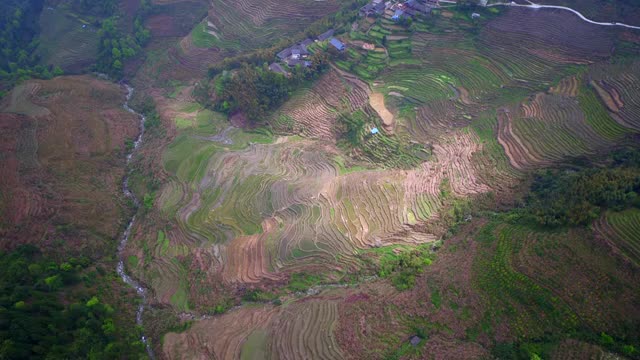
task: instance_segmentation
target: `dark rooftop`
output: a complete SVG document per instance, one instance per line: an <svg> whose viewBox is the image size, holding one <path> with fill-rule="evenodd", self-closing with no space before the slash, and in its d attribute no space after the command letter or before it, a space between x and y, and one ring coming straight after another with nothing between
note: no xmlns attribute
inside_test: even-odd
<svg viewBox="0 0 640 360"><path fill-rule="evenodd" d="M269 69L274 72L279 73L286 75L287 73L282 67L280 64L276 63L271 63L273 64L269 65Z"/></svg>
<svg viewBox="0 0 640 360"><path fill-rule="evenodd" d="M328 39L333 36L334 32L334 29L331 29L318 36L318 40L320 41L324 41Z"/></svg>
<svg viewBox="0 0 640 360"><path fill-rule="evenodd" d="M410 339L410 344L413 346L417 346L420 342L421 341L420 337L416 336L412 336Z"/></svg>

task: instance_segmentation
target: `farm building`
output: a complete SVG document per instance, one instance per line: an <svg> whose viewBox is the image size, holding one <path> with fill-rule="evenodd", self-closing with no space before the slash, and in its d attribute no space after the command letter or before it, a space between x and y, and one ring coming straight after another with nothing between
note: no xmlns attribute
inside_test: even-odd
<svg viewBox="0 0 640 360"><path fill-rule="evenodd" d="M412 346L416 346L419 345L420 341L421 341L420 337L416 336L412 336L410 339L410 343Z"/></svg>
<svg viewBox="0 0 640 360"><path fill-rule="evenodd" d="M392 15L392 20L397 21L398 21L406 16L404 11L400 9L397 9L394 13L393 17Z"/></svg>
<svg viewBox="0 0 640 360"><path fill-rule="evenodd" d="M345 44L336 38L331 38L329 43L339 51L343 51L345 48Z"/></svg>
<svg viewBox="0 0 640 360"><path fill-rule="evenodd" d="M311 66L311 62L306 60L291 58L290 58L285 61L289 67L294 67L298 65L305 66L303 67L307 67Z"/></svg>
<svg viewBox="0 0 640 360"><path fill-rule="evenodd" d="M291 56L292 52L291 53L291 48L286 48L277 54L277 56L280 60L284 61L286 59Z"/></svg>
<svg viewBox="0 0 640 360"><path fill-rule="evenodd" d="M305 58L309 55L309 53L307 46L314 42L310 39L305 39L305 40L297 44L282 50L277 54L278 60L284 61L291 57L296 59Z"/></svg>
<svg viewBox="0 0 640 360"><path fill-rule="evenodd" d="M286 63L290 67L294 67L298 65L309 67L312 63L306 60L310 54L307 48L307 46L313 43L313 40L309 39L305 39L304 41L282 50L276 55L279 61ZM274 63L269 66L270 70L275 72L282 73L286 74L286 72L279 63Z"/></svg>
<svg viewBox="0 0 640 360"><path fill-rule="evenodd" d="M422 0L409 0L404 3L404 9L407 14L412 16L419 15L427 15L431 13L431 9L438 6L438 1Z"/></svg>
<svg viewBox="0 0 640 360"><path fill-rule="evenodd" d="M287 71L285 71L279 63L275 63L275 62L268 66L270 71L282 74L286 76L288 75Z"/></svg>
<svg viewBox="0 0 640 360"><path fill-rule="evenodd" d="M386 7L385 3L381 0L373 0L372 2L367 4L360 9L359 15L364 17L369 16L378 16L383 14L386 9Z"/></svg>
<svg viewBox="0 0 640 360"><path fill-rule="evenodd" d="M331 29L318 36L317 40L319 41L323 41L327 40L332 37L334 33L334 29Z"/></svg>

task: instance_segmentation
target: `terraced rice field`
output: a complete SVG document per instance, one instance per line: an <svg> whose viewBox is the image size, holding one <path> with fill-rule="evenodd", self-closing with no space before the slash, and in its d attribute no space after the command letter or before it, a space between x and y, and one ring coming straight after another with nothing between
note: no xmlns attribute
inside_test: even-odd
<svg viewBox="0 0 640 360"><path fill-rule="evenodd" d="M498 115L499 127L498 140L504 148L513 166L520 169L561 161L568 158L592 154L613 144L613 140L619 139L631 131L617 124L606 114L589 89L583 88L580 93L578 102L570 97L539 93L531 100L523 103L516 109L503 108Z"/></svg>
<svg viewBox="0 0 640 360"><path fill-rule="evenodd" d="M333 163L330 153L305 141L265 145L255 145L237 152L221 152L216 154L214 146L201 141L200 148L195 148L187 139L183 139L190 149L190 158L175 161L181 165L174 169L172 157L165 158L167 169L180 179L191 183L192 189L196 191L179 212L179 220L190 233L216 243L225 244L225 277L230 281L248 281L276 275L268 275L269 270L284 267L295 267L300 260L308 265L318 262L332 268L335 254L354 254L357 249L383 241L400 229L406 216L401 188L397 188L398 194L392 196L388 191L396 187L403 177L381 177L375 172L370 174L371 182L355 185L349 179L357 174L338 176L337 164ZM355 264L346 258L343 265L349 267ZM182 146L176 145L173 151L178 152ZM241 275L245 271L250 271L253 275ZM395 204L390 210L384 204ZM429 239L422 237L414 241Z"/></svg>
<svg viewBox="0 0 640 360"><path fill-rule="evenodd" d="M42 12L40 20L40 24L42 31L37 52L42 58L42 63L48 65L59 66L66 71L78 71L84 69L94 63L97 57L98 45L99 40L98 29L94 25L82 21L61 9L45 8Z"/></svg>
<svg viewBox="0 0 640 360"><path fill-rule="evenodd" d="M310 359L343 359L344 356L334 334L339 317L339 306L350 294L342 290L330 290L328 295L311 300L295 300L281 306L261 305L251 306L233 310L225 315L201 321L184 333L170 333L165 338L164 349L173 351L165 354L172 359L181 359L205 352L218 358L231 358L254 359L266 358L293 359L305 358ZM226 329L222 333L209 331L208 329Z"/></svg>
<svg viewBox="0 0 640 360"><path fill-rule="evenodd" d="M170 68L172 72L172 79L185 80L190 80L204 76L210 64L220 61L224 58L225 54L221 52L218 48L206 48L198 47L196 43L195 45L191 36L186 36L175 46L168 50L168 59Z"/></svg>
<svg viewBox="0 0 640 360"><path fill-rule="evenodd" d="M343 355L333 333L338 319L338 304L328 299L317 299L319 300L294 303L286 308L286 316L282 316L273 322L267 336L271 339L279 339L271 342L266 350L270 352L271 358L284 359L306 358L313 359L343 359Z"/></svg>
<svg viewBox="0 0 640 360"><path fill-rule="evenodd" d="M570 328L576 325L578 321L585 323L592 327L612 332L619 331L614 324L620 324L626 316L637 316L637 312L629 302L619 302L619 298L627 296L635 297L633 275L613 257L605 258L599 257L600 251L604 250L587 231L581 229L550 232L537 232L525 227L503 226L495 230L496 247L491 259L478 260L477 266L490 266L491 272L479 273L477 282L487 293L491 301L513 301L506 311L512 311L512 329L520 336L535 336L550 327ZM621 279L621 287L614 292L607 291L607 279L612 278ZM540 312L547 312L544 317L540 317ZM499 280L490 279L495 276L499 276ZM596 298L589 294L599 294ZM482 261L492 261L486 264ZM584 301L587 296L590 300Z"/></svg>
<svg viewBox="0 0 640 360"><path fill-rule="evenodd" d="M276 112L273 116L272 124L276 130L288 133L298 133L306 137L322 139L333 139L336 135L336 122L341 112L351 112L362 108L368 101L369 86L362 82L341 76L335 71L331 71L314 84L312 88L302 90Z"/></svg>
<svg viewBox="0 0 640 360"><path fill-rule="evenodd" d="M345 174L336 148L331 145L293 138L281 138L273 143L247 145L242 131L233 129L228 140L187 130L173 142L164 157L165 170L174 178L162 189L159 205L169 214L175 210L178 231L166 233L169 244L160 254L156 251L146 263L147 270L140 275L148 278L159 302L172 302L185 278L173 258L188 255L182 252L185 246L198 248L215 243L215 266L211 269L227 284L271 282L283 281L288 273L304 270L343 273L360 267L355 255L363 248L400 243L417 244L434 241L437 235L415 231L411 226L437 219L439 210L445 205L441 190L442 184L447 183L456 197L485 193L491 189L477 177L470 160L482 147L471 131L461 131L443 138L434 148L437 160L410 171L363 171ZM325 81L338 81L337 74L330 74L318 83L315 91L332 88ZM339 100L339 92L333 99L329 96L322 98L323 103L349 107ZM366 103L359 96L356 101ZM163 277L165 284L157 283Z"/></svg>
<svg viewBox="0 0 640 360"><path fill-rule="evenodd" d="M279 2L271 0L243 0L239 1L219 0L212 0L208 18L220 41L220 47L225 48L232 48L247 50L266 46L280 39L294 34L302 30L316 20L335 11L339 8L339 2L333 0L327 1L296 0L283 2Z"/></svg>
<svg viewBox="0 0 640 360"><path fill-rule="evenodd" d="M206 298L213 290L228 291L238 302L248 289L283 290L282 305L248 303L223 314L198 321L187 332L167 334L162 348L168 358L190 358L203 354L219 358L359 358L420 357L404 346L418 327L428 333L417 347L448 359L487 356L494 338L507 342L540 337L556 329L567 332L582 324L609 332L629 314L638 315L627 300L618 305L607 284L610 277L625 279L619 290L630 300L635 281L618 261L598 261L599 241L587 230L543 231L509 223L454 238L452 247L441 253L443 263L416 281L416 291L399 293L384 280L356 289L330 289L313 296L293 295L286 284L296 275L312 274L326 282L336 282L362 270L372 249L389 246L410 247L442 239L453 216L478 228L486 225L455 206L480 198L511 202L530 171L605 152L638 132L638 62L608 63L618 34L557 13L511 9L471 30L472 24L456 25L456 15L438 17L430 31L420 22L411 33L387 19L358 21L367 29L341 35L351 46L317 82L299 90L270 117L268 130L244 130L231 127L221 115L192 105L187 89L157 103L176 136L161 157L166 178L154 204L163 220L138 229L135 274L149 284L156 302L196 315L211 314L215 302ZM267 0L234 3L215 0L207 19L197 29L215 33L195 41L193 36L185 38L170 56L188 71L204 72L206 64L232 52L268 44L338 7L334 2L270 4ZM594 230L636 263L636 212L606 214ZM345 117L365 122L357 145L346 147L338 133ZM428 157L410 156L404 150L413 147L427 149ZM375 43L375 50L363 51L361 42ZM590 301L592 289L607 296ZM394 124L385 127L382 117L392 115ZM397 309L410 309L411 316L401 317ZM379 98L375 107L370 104L372 91ZM558 355L575 344L566 344L558 348ZM292 24L281 22L296 13ZM380 111L380 97L388 113ZM376 135L369 132L374 126L381 131Z"/></svg>
<svg viewBox="0 0 640 360"><path fill-rule="evenodd" d="M606 214L594 225L595 231L632 262L636 264L640 263L640 210L634 208L623 212L610 212Z"/></svg>
<svg viewBox="0 0 640 360"><path fill-rule="evenodd" d="M185 36L205 17L209 8L209 2L206 0L169 0L165 1L153 1L154 5L154 11L145 18L145 27L149 29L153 38L172 38Z"/></svg>
<svg viewBox="0 0 640 360"><path fill-rule="evenodd" d="M638 74L640 70L640 62L635 61L630 63L615 65L601 65L592 67L589 73L592 78L591 85L597 93L601 100L606 106L612 118L623 127L634 129L636 131L640 131L640 96L637 85L640 78Z"/></svg>

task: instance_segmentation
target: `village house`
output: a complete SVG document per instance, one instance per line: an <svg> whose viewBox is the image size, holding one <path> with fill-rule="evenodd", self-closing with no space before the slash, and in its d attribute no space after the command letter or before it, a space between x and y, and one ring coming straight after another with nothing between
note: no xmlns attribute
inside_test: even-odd
<svg viewBox="0 0 640 360"><path fill-rule="evenodd" d="M336 38L331 38L330 40L330 44L339 51L343 51L346 47L345 44Z"/></svg>
<svg viewBox="0 0 640 360"><path fill-rule="evenodd" d="M372 2L367 4L360 9L359 14L359 15L363 17L372 16L378 16L382 15L385 11L388 5L384 3L383 0L373 0Z"/></svg>
<svg viewBox="0 0 640 360"><path fill-rule="evenodd" d="M325 41L332 37L334 33L334 29L331 29L327 31L318 36L317 41L318 41L320 42Z"/></svg>
<svg viewBox="0 0 640 360"><path fill-rule="evenodd" d="M411 16L422 15L427 15L431 13L432 8L437 6L437 1L433 2L434 1L420 0L409 0L404 3L404 10L407 14Z"/></svg>
<svg viewBox="0 0 640 360"><path fill-rule="evenodd" d="M279 73L284 75L287 76L289 75L287 71L278 63L275 63L275 62L270 65L269 66L269 70L273 72Z"/></svg>
<svg viewBox="0 0 640 360"><path fill-rule="evenodd" d="M281 61L285 63L290 67L294 67L298 65L302 65L307 67L311 65L311 62L306 60L310 54L307 48L307 46L313 43L313 40L309 39L305 39L305 40L288 48L284 49L277 54L277 58ZM275 70L274 70L271 71L280 72Z"/></svg>
<svg viewBox="0 0 640 360"><path fill-rule="evenodd" d="M289 73L282 67L281 62L292 68L298 66L310 67L313 63L307 59L311 55L307 47L314 43L314 40L307 38L301 42L291 46L282 50L276 55L278 62L275 62L269 65L269 69L274 72L289 75ZM331 29L317 37L317 41L324 41L331 38L335 30Z"/></svg>
<svg viewBox="0 0 640 360"><path fill-rule="evenodd" d="M400 9L396 9L392 17L392 20L397 21L398 21L406 17L407 15L404 10Z"/></svg>

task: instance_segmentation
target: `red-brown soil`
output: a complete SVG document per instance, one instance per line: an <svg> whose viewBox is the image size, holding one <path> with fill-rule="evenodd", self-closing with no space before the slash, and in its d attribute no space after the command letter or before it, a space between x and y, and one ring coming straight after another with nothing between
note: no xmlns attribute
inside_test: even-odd
<svg viewBox="0 0 640 360"><path fill-rule="evenodd" d="M547 54L555 60L560 56L588 59L592 59L609 55L613 44L613 33L601 27L583 21L574 15L562 10L549 10L533 11L529 9L511 8L506 16L501 16L488 24L489 29L501 32L514 39L519 35L524 36L528 42L538 41L545 46L523 48L527 51L538 51L542 54Z"/></svg>
<svg viewBox="0 0 640 360"><path fill-rule="evenodd" d="M32 80L17 87L0 105L0 124L3 153L0 163L3 173L0 183L0 192L3 200L1 233L6 240L0 247L11 248L21 243L29 243L75 253L89 249L98 257L109 240L116 238L119 233L123 211L120 188L124 167L123 153L126 139L134 138L138 130L138 118L122 108L125 98L125 90L117 85L87 76L72 76L45 81Z"/></svg>
<svg viewBox="0 0 640 360"><path fill-rule="evenodd" d="M411 319L426 319L425 323L441 325L443 327L436 326L429 332L429 339L424 346L422 353L437 359L469 359L480 358L487 355L486 348L492 340L480 336L475 342L467 340L467 331L479 321L483 313L484 305L479 293L473 287L473 264L479 244L472 239L472 230L483 224L477 223L466 227L461 234L447 241L445 247L438 252L438 259L417 279L415 288L409 291L397 292L389 285L375 284L364 287L365 293L360 295L359 300L354 301L353 297L347 297L340 307L340 322L336 329L336 336L341 347L349 359L380 359L391 350L407 342L410 336L415 335L410 328ZM433 291L438 291L444 299L455 299L455 304L442 301L440 308L436 308L430 301ZM400 342L384 343L389 334L394 334Z"/></svg>
<svg viewBox="0 0 640 360"><path fill-rule="evenodd" d="M174 18L168 15L164 14L150 16L146 21L145 24L150 31L153 37L170 37L179 36L178 30L175 25Z"/></svg>

